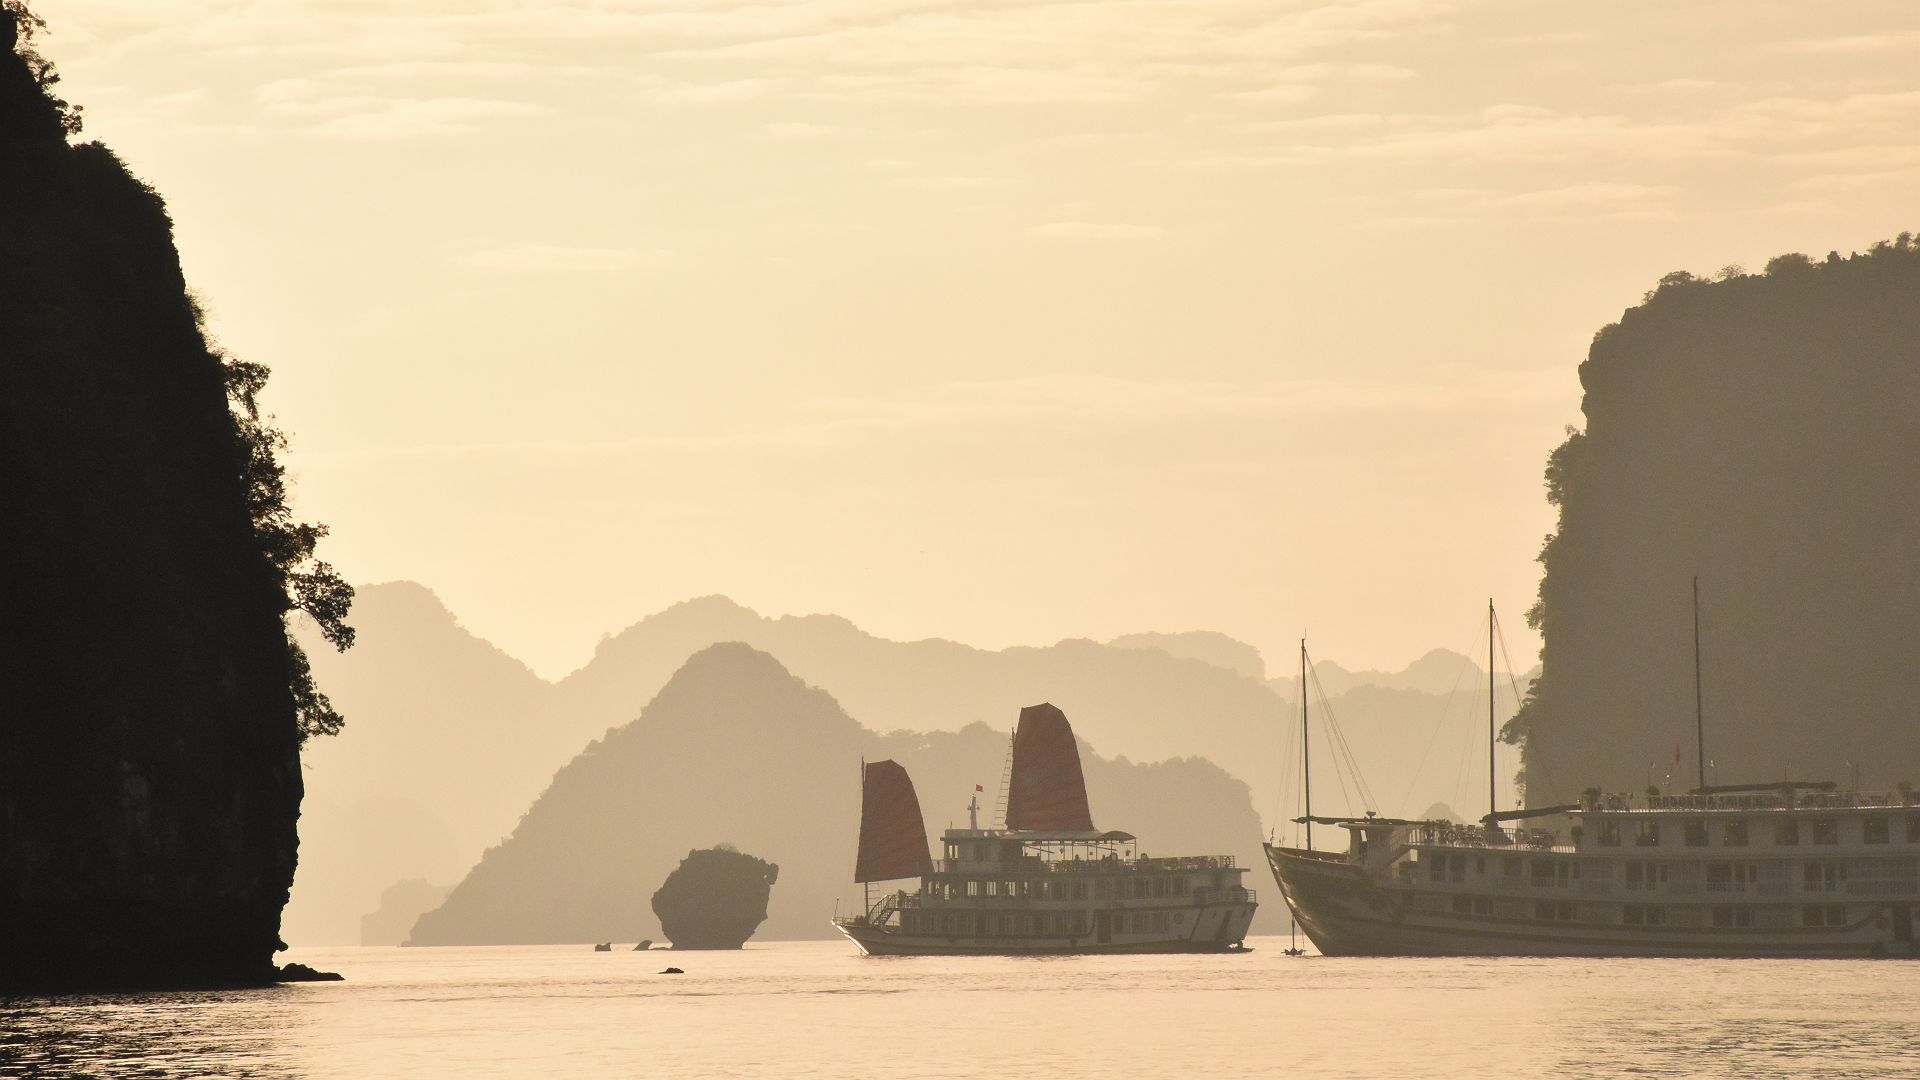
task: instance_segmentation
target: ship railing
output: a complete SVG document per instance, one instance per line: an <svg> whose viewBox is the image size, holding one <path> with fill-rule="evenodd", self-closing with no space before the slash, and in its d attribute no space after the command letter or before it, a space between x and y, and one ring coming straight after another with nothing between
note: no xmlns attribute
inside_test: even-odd
<svg viewBox="0 0 1920 1080"><path fill-rule="evenodd" d="M1256 890L1244 888L1206 888L1194 890L1190 895L1194 904L1201 906L1225 903L1257 903Z"/></svg>
<svg viewBox="0 0 1920 1080"><path fill-rule="evenodd" d="M1431 822L1410 826L1408 843L1418 846L1438 846L1464 848L1543 851L1574 850L1571 846L1559 845L1557 833L1552 830L1523 828L1501 828L1440 822Z"/></svg>
<svg viewBox="0 0 1920 1080"><path fill-rule="evenodd" d="M1236 863L1234 855L1151 858L1140 858L1131 860L1113 859L1058 859L1045 863L1046 867L1053 873L1119 873L1185 871L1203 871L1235 868Z"/></svg>
<svg viewBox="0 0 1920 1080"><path fill-rule="evenodd" d="M1920 806L1920 792L1906 791L1883 792L1794 790L1703 794L1668 794L1647 796L1643 801L1647 810L1744 810L1905 807ZM1634 808L1634 801L1628 796L1615 794L1587 800L1586 805L1589 810L1628 810Z"/></svg>

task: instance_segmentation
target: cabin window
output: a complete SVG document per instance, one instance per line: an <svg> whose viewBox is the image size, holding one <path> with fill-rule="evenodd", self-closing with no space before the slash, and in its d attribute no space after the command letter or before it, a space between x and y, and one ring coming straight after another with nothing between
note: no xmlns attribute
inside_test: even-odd
<svg viewBox="0 0 1920 1080"><path fill-rule="evenodd" d="M1645 847L1654 847L1659 846L1660 834L1659 822L1651 820L1639 822L1635 842L1636 846Z"/></svg>
<svg viewBox="0 0 1920 1080"><path fill-rule="evenodd" d="M1871 844L1884 844L1889 842L1890 836L1889 818L1879 815L1874 815L1862 818L1863 832L1863 842Z"/></svg>
<svg viewBox="0 0 1920 1080"><path fill-rule="evenodd" d="M1486 872L1486 860L1484 856L1475 856L1473 861L1474 863L1474 872L1478 875L1484 875Z"/></svg>
<svg viewBox="0 0 1920 1080"><path fill-rule="evenodd" d="M1920 814L1906 816L1905 822L1905 838L1908 843L1920 843Z"/></svg>
<svg viewBox="0 0 1920 1080"><path fill-rule="evenodd" d="M1073 899L1078 900L1085 900L1087 897L1087 887L1085 881L1076 881L1073 885Z"/></svg>
<svg viewBox="0 0 1920 1080"><path fill-rule="evenodd" d="M1446 861L1444 857L1435 857L1428 862L1429 867L1430 879L1435 882L1444 882L1447 876L1446 867Z"/></svg>
<svg viewBox="0 0 1920 1080"><path fill-rule="evenodd" d="M1722 842L1723 846L1740 847L1748 846L1749 840L1749 828L1747 819L1737 818L1725 822L1723 826L1723 835Z"/></svg>
<svg viewBox="0 0 1920 1080"><path fill-rule="evenodd" d="M1600 846L1616 847L1621 845L1621 831L1619 822L1611 819L1603 819L1600 823L1598 831L1598 842Z"/></svg>
<svg viewBox="0 0 1920 1080"><path fill-rule="evenodd" d="M1838 843L1838 836L1837 819L1829 817L1814 818L1811 823L1812 843L1819 845L1833 845Z"/></svg>
<svg viewBox="0 0 1920 1080"><path fill-rule="evenodd" d="M1796 846L1800 843L1799 826L1797 819L1788 819L1775 821L1773 829L1773 843L1777 846Z"/></svg>
<svg viewBox="0 0 1920 1080"><path fill-rule="evenodd" d="M1639 861L1628 861L1625 868L1626 886L1627 890L1652 890L1668 880L1670 867L1663 863Z"/></svg>
<svg viewBox="0 0 1920 1080"><path fill-rule="evenodd" d="M1482 896L1477 896L1473 898L1473 913L1477 915L1490 915L1492 911L1492 902L1491 898Z"/></svg>
<svg viewBox="0 0 1920 1080"><path fill-rule="evenodd" d="M1807 927L1842 926L1845 922L1845 909L1843 905L1805 905L1802 911L1802 924Z"/></svg>
<svg viewBox="0 0 1920 1080"><path fill-rule="evenodd" d="M1623 906L1623 922L1628 925L1662 926L1668 924L1668 912L1664 906L1655 904L1629 904Z"/></svg>
<svg viewBox="0 0 1920 1080"><path fill-rule="evenodd" d="M1752 909L1744 905L1719 905L1711 908L1710 921L1712 926L1734 928L1752 927Z"/></svg>
<svg viewBox="0 0 1920 1080"><path fill-rule="evenodd" d="M1574 905L1569 901L1535 900L1534 905L1534 917L1539 920L1570 921L1574 918Z"/></svg>
<svg viewBox="0 0 1920 1080"><path fill-rule="evenodd" d="M1504 875L1508 877L1520 877L1523 869L1521 859L1516 856L1506 856L1502 861Z"/></svg>
<svg viewBox="0 0 1920 1080"><path fill-rule="evenodd" d="M1472 897L1467 895L1457 895L1452 897L1451 906L1453 912L1459 914L1470 914L1472 910Z"/></svg>
<svg viewBox="0 0 1920 1080"><path fill-rule="evenodd" d="M1803 868L1803 885L1806 891L1819 892L1835 892L1847 879L1846 867L1844 863L1829 861L1823 862L1807 862Z"/></svg>
<svg viewBox="0 0 1920 1080"><path fill-rule="evenodd" d="M1173 887L1174 896L1186 896L1189 891L1189 879L1182 876L1174 878Z"/></svg>
<svg viewBox="0 0 1920 1080"><path fill-rule="evenodd" d="M952 842L945 843L945 858L948 860L955 860L959 859L959 844Z"/></svg>
<svg viewBox="0 0 1920 1080"><path fill-rule="evenodd" d="M1036 915L1031 917L1030 922L1030 933L1034 936L1042 936L1045 932L1045 916Z"/></svg>
<svg viewBox="0 0 1920 1080"><path fill-rule="evenodd" d="M1709 892L1745 892L1749 886L1757 881L1757 868L1754 864L1742 862L1715 862L1706 864L1706 887Z"/></svg>
<svg viewBox="0 0 1920 1080"><path fill-rule="evenodd" d="M1708 842L1706 823L1695 820L1689 820L1684 823L1684 844L1691 847L1698 846L1706 846Z"/></svg>
<svg viewBox="0 0 1920 1080"><path fill-rule="evenodd" d="M1154 897L1158 898L1167 896L1168 892L1168 883L1165 878L1157 877L1153 880L1152 892Z"/></svg>
<svg viewBox="0 0 1920 1080"><path fill-rule="evenodd" d="M966 896L970 898L977 898L983 895L983 881L969 879L966 883Z"/></svg>

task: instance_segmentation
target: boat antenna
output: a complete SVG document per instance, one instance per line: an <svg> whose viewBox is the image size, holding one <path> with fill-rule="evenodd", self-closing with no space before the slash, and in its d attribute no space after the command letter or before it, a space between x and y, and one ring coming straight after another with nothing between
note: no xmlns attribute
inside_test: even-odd
<svg viewBox="0 0 1920 1080"><path fill-rule="evenodd" d="M1704 752L1704 733L1701 664L1699 597L1698 574L1692 579L1694 658L1694 667L1696 698L1696 747L1699 788L1704 792L1707 786L1706 777L1706 760Z"/></svg>
<svg viewBox="0 0 1920 1080"><path fill-rule="evenodd" d="M1306 641L1303 636L1300 643L1300 690L1302 742L1305 845L1307 850L1313 850L1312 835L1310 749L1308 726L1308 709L1307 656Z"/></svg>
<svg viewBox="0 0 1920 1080"><path fill-rule="evenodd" d="M1497 815L1499 811L1495 790L1495 745L1497 740L1495 702L1495 612L1493 600L1488 598L1488 643L1489 657L1488 680L1489 691L1488 744L1489 774L1488 786L1490 815ZM1490 818L1490 822L1497 819Z"/></svg>

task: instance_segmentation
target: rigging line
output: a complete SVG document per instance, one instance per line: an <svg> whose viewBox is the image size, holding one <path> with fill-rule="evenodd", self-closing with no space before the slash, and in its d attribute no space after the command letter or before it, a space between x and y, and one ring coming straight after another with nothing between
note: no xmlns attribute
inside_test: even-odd
<svg viewBox="0 0 1920 1080"><path fill-rule="evenodd" d="M1343 804L1349 815L1354 814L1354 800L1349 792L1339 756L1336 752L1335 759L1335 767L1333 771L1335 778L1342 790ZM1328 731L1330 744L1335 743L1333 738L1330 718L1324 710L1321 716L1323 728Z"/></svg>
<svg viewBox="0 0 1920 1080"><path fill-rule="evenodd" d="M1291 723L1282 723L1285 730L1285 748L1280 760L1281 772L1277 787L1270 835L1277 840L1277 826L1285 820L1284 814L1289 804L1289 796L1295 794L1293 787L1293 777L1298 734Z"/></svg>
<svg viewBox="0 0 1920 1080"><path fill-rule="evenodd" d="M1321 708L1323 728L1327 733L1327 741L1333 752L1336 777L1341 779L1347 809L1350 814L1354 810L1352 794L1347 791L1342 774L1343 769L1354 772L1357 787L1359 778L1350 754L1343 755L1343 738L1335 715L1317 678L1317 670L1308 658L1308 673Z"/></svg>
<svg viewBox="0 0 1920 1080"><path fill-rule="evenodd" d="M1369 811L1378 811L1378 803L1360 767L1357 756L1350 747L1336 722L1334 731L1348 769L1353 775L1356 793L1361 801L1361 809Z"/></svg>
<svg viewBox="0 0 1920 1080"><path fill-rule="evenodd" d="M1508 653L1501 624L1496 611L1494 621L1501 654L1507 661L1509 668L1509 680L1513 687L1515 711L1519 710L1522 700L1514 674L1514 666ZM1538 768L1549 789L1557 796L1564 793L1546 765L1542 757L1535 755L1532 759L1525 761L1525 767L1529 769Z"/></svg>
<svg viewBox="0 0 1920 1080"><path fill-rule="evenodd" d="M1309 676L1313 683L1315 692L1322 706L1323 714L1330 726L1333 741L1337 751L1345 755L1347 767L1352 771L1357 791L1363 801L1363 809L1374 810L1378 808L1378 804L1359 767L1357 759L1346 739L1317 675L1317 670L1309 659Z"/></svg>
<svg viewBox="0 0 1920 1080"><path fill-rule="evenodd" d="M1501 657L1508 665L1509 682L1513 695L1514 706L1517 711L1521 701L1521 693L1517 683L1516 670L1509 654L1502 624L1496 612L1494 616L1494 624Z"/></svg>
<svg viewBox="0 0 1920 1080"><path fill-rule="evenodd" d="M1471 794L1464 789L1466 760L1477 743L1477 724L1468 724L1467 735L1462 743L1461 755L1451 796L1464 805ZM1472 700L1468 712L1470 718L1477 717L1479 712L1478 705L1479 683L1476 679ZM1492 649L1489 645L1489 674L1493 669ZM1473 650L1480 647L1477 634ZM1477 651L1469 655L1471 659L1477 659Z"/></svg>
<svg viewBox="0 0 1920 1080"><path fill-rule="evenodd" d="M1412 814L1411 799L1439 734L1450 721L1451 711L1461 680L1471 663L1471 657L1462 652L1462 663L1456 672L1456 677L1443 702L1438 722L1433 726L1428 742L1414 770L1402 799L1399 804L1408 815Z"/></svg>

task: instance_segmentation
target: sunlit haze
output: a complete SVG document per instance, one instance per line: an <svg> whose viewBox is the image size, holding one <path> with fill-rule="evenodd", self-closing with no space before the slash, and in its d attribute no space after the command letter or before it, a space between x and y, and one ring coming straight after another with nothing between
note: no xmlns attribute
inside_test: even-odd
<svg viewBox="0 0 1920 1080"><path fill-rule="evenodd" d="M168 199L186 271L226 348L274 369L266 402L292 436L299 513L333 527L323 554L354 582L410 578L434 588L469 627L553 677L585 664L599 635L687 597L722 592L765 613L835 611L887 637L943 636L988 647L1145 630L1217 629L1260 645L1276 668L1302 629L1341 663L1397 668L1434 646L1470 651L1489 595L1502 607L1516 664L1530 667L1539 643L1523 625L1552 517L1540 480L1547 453L1581 417L1577 369L1591 337L1666 273L1864 246L1910 224L1920 165L1920 16L1909 0L1542 3L1467 0L952 3L939 0L813 0L789 3L40 0L67 97L88 107L88 128Z"/></svg>

